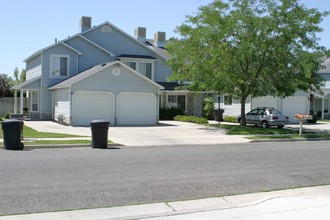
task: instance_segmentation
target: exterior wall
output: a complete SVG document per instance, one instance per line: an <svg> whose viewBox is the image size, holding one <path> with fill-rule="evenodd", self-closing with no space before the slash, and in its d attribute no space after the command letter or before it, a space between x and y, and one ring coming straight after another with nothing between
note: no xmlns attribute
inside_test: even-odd
<svg viewBox="0 0 330 220"><path fill-rule="evenodd" d="M71 94L75 95L74 94L79 91L91 91L95 92L98 91L110 92L114 95L115 105L116 106L117 98L122 92L143 93L151 93L155 95L158 103L158 99L159 89L156 85L151 85L151 83L135 74L130 71L124 67L120 66L121 74L118 76L114 76L111 71L116 67L111 66L105 69L77 82L71 86ZM115 124L117 120L116 116L117 114L117 109L116 107L114 112L115 118ZM159 116L159 108L157 108L157 119ZM134 108L134 106L131 107Z"/></svg>
<svg viewBox="0 0 330 220"><path fill-rule="evenodd" d="M36 77L41 75L41 66L42 62L41 55L39 55L30 60L26 63L26 80L28 80ZM40 71L39 69L40 67Z"/></svg>
<svg viewBox="0 0 330 220"><path fill-rule="evenodd" d="M42 61L43 65L42 66L42 78L41 83L40 106L40 119L52 119L52 92L47 88L63 80L76 74L78 70L78 56L76 52L60 44L53 47L43 52ZM50 78L50 56L53 54L58 54L69 55L69 77Z"/></svg>
<svg viewBox="0 0 330 220"><path fill-rule="evenodd" d="M153 56L159 60L155 62L154 71L154 81L159 82L166 82L167 76L171 73L171 69L163 63L164 59L157 54L148 49L147 47L140 43L136 40L126 35L114 28L111 28L111 32L101 32L101 27L94 30L83 34L83 36L94 42L107 50L111 52L116 56L124 54L128 54L143 55Z"/></svg>
<svg viewBox="0 0 330 220"><path fill-rule="evenodd" d="M232 99L232 105L225 105L224 102L224 96L226 95L220 95L220 107L222 109L224 109L224 115L235 116L241 115L241 105L240 100L234 99ZM249 112L251 109L251 99L249 96L246 100L245 107L245 112ZM212 96L214 99L214 109L218 109L218 98L219 96L217 94L213 94Z"/></svg>
<svg viewBox="0 0 330 220"><path fill-rule="evenodd" d="M41 65L37 66L27 71L26 72L26 80L28 80L41 76Z"/></svg>
<svg viewBox="0 0 330 220"><path fill-rule="evenodd" d="M68 125L71 124L71 120L70 101L70 93L69 88L66 88L62 89L58 89L53 91L53 120L58 122L62 124Z"/></svg>
<svg viewBox="0 0 330 220"><path fill-rule="evenodd" d="M76 49L82 52L82 55L79 56L78 68L77 72L81 72L93 66L104 63L114 60L114 57L102 50L96 47L90 43L83 39L79 37L76 37L65 42L67 43L67 44Z"/></svg>
<svg viewBox="0 0 330 220"><path fill-rule="evenodd" d="M155 62L154 73L154 81L159 82L167 82L167 79L169 75L170 75L172 71L170 67L162 63L163 62L165 62L162 60L160 60Z"/></svg>

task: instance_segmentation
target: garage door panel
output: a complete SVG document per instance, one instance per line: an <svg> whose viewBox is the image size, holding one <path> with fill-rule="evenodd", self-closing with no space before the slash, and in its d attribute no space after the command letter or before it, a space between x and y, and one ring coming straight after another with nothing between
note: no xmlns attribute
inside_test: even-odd
<svg viewBox="0 0 330 220"><path fill-rule="evenodd" d="M147 94L124 93L119 95L118 100L118 124L124 125L125 124L156 124L156 98L153 94L145 93Z"/></svg>
<svg viewBox="0 0 330 220"><path fill-rule="evenodd" d="M308 100L304 97L288 97L290 98L285 98L283 101L283 113L289 116L291 122L297 122L297 119L296 121L294 115L298 113L301 114L309 114L309 110L308 106L309 106Z"/></svg>
<svg viewBox="0 0 330 220"><path fill-rule="evenodd" d="M114 99L111 93L104 92L77 92L73 97L73 112L72 117L73 125L89 125L91 120L99 119L103 119L109 121L113 124L113 113L114 115L113 107L114 103L113 102Z"/></svg>

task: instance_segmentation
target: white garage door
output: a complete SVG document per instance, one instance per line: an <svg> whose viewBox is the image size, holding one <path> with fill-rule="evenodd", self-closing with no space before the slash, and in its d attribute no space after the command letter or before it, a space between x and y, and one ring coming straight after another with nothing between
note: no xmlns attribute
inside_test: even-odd
<svg viewBox="0 0 330 220"><path fill-rule="evenodd" d="M259 107L272 107L278 109L279 109L279 99L271 96L263 96L265 97L261 97L253 98L252 101L252 109Z"/></svg>
<svg viewBox="0 0 330 220"><path fill-rule="evenodd" d="M283 113L289 116L291 122L297 122L297 119L296 121L294 115L298 113L303 114L309 114L309 107L308 109L309 104L307 98L305 97L288 97L283 100Z"/></svg>
<svg viewBox="0 0 330 220"><path fill-rule="evenodd" d="M143 124L145 125L156 124L156 117L157 101L155 95L148 93L121 93L118 97L118 108L117 106L118 124L121 125L126 125Z"/></svg>
<svg viewBox="0 0 330 220"><path fill-rule="evenodd" d="M112 94L108 92L77 92L73 95L72 118L72 125L90 125L90 120L101 119L109 121L112 126L114 122L114 99Z"/></svg>

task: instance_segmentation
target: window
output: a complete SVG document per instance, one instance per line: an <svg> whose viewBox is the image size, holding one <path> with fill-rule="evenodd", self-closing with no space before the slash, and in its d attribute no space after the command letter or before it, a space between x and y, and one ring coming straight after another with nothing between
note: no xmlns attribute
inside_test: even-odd
<svg viewBox="0 0 330 220"><path fill-rule="evenodd" d="M224 105L232 105L232 96L228 95L225 95L224 98Z"/></svg>
<svg viewBox="0 0 330 220"><path fill-rule="evenodd" d="M150 63L139 63L139 69L138 73L139 72L150 79L151 79L152 71L152 64Z"/></svg>
<svg viewBox="0 0 330 220"><path fill-rule="evenodd" d="M176 105L177 102L177 98L176 100L177 96L173 95L169 95L168 98L168 102L171 103L175 103Z"/></svg>
<svg viewBox="0 0 330 220"><path fill-rule="evenodd" d="M51 68L50 73L51 71L51 77L65 77L69 75L69 64L68 66L69 60L69 56L63 55L51 55L51 61L50 66L51 64Z"/></svg>
<svg viewBox="0 0 330 220"><path fill-rule="evenodd" d="M39 110L38 106L39 100L39 93L36 91L31 91L30 96L31 100L30 98L31 102L30 100L30 106L31 112L38 112Z"/></svg>
<svg viewBox="0 0 330 220"><path fill-rule="evenodd" d="M184 95L168 95L167 101L168 99L167 107L170 108L175 107L173 108L183 109L181 110L186 111L186 96Z"/></svg>
<svg viewBox="0 0 330 220"><path fill-rule="evenodd" d="M136 62L122 62L131 68L135 70L136 70Z"/></svg>
<svg viewBox="0 0 330 220"><path fill-rule="evenodd" d="M153 62L149 62L145 60L134 61L130 59L121 59L122 62L133 69L137 71L143 75L150 79L152 79L153 73L153 66L152 68Z"/></svg>

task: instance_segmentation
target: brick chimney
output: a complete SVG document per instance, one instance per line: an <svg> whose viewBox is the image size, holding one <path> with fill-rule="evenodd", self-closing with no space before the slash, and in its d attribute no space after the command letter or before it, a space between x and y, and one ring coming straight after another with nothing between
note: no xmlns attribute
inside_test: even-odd
<svg viewBox="0 0 330 220"><path fill-rule="evenodd" d="M141 42L141 43L145 43L146 41L146 28L144 27L139 27L134 30L134 34L137 40Z"/></svg>
<svg viewBox="0 0 330 220"><path fill-rule="evenodd" d="M81 32L84 32L90 29L91 29L91 19L92 19L91 17L83 16L80 19L80 28Z"/></svg>

